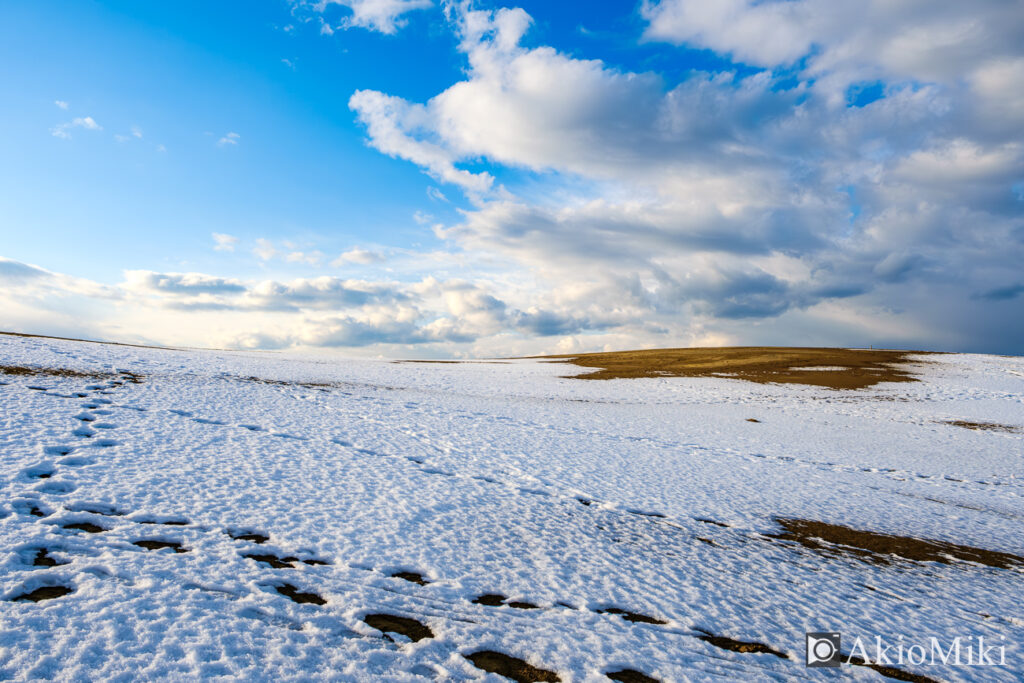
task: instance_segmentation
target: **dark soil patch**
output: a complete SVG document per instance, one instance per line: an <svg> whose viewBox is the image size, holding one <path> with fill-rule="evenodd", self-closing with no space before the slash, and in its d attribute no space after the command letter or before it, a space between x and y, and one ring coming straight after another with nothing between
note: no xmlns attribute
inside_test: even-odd
<svg viewBox="0 0 1024 683"><path fill-rule="evenodd" d="M513 601L506 603L509 607L526 610L539 609L538 605L529 602L523 601Z"/></svg>
<svg viewBox="0 0 1024 683"><path fill-rule="evenodd" d="M725 528L729 528L728 524L723 523L707 518L695 518L695 520L702 523L709 524Z"/></svg>
<svg viewBox="0 0 1024 683"><path fill-rule="evenodd" d="M724 377L760 383L791 383L826 387L834 389L860 389L884 382L915 382L917 378L897 365L911 362L909 356L923 353L898 350L864 350L817 348L765 347L728 347L724 348L699 348L659 349L573 355L545 356L587 368L598 368L597 372L571 376L572 378L592 380L675 376L680 377ZM837 370L819 369L826 367L842 368Z"/></svg>
<svg viewBox="0 0 1024 683"><path fill-rule="evenodd" d="M333 388L335 385L327 383L287 381L262 378L251 376L244 377L238 376L233 378L243 381L275 386L297 386L309 388Z"/></svg>
<svg viewBox="0 0 1024 683"><path fill-rule="evenodd" d="M425 579L422 574L415 572L400 571L402 572L391 573L390 577L397 578L423 586L431 583Z"/></svg>
<svg viewBox="0 0 1024 683"><path fill-rule="evenodd" d="M99 533L107 531L108 529L89 522L76 522L78 523L73 523L62 525L62 528L67 529L79 530L91 533Z"/></svg>
<svg viewBox="0 0 1024 683"><path fill-rule="evenodd" d="M232 539L237 540L249 541L258 544L262 544L269 540L269 537L262 534L245 532L239 533L228 531L227 533Z"/></svg>
<svg viewBox="0 0 1024 683"><path fill-rule="evenodd" d="M141 540L133 542L133 545L144 548L148 550L159 550L165 548L171 548L177 553L184 553L190 551L186 548L183 548L181 543L175 542L155 540Z"/></svg>
<svg viewBox="0 0 1024 683"><path fill-rule="evenodd" d="M479 604L487 606L501 606L507 598L503 595L499 594L490 593L488 594L484 594L479 596L472 601L475 604Z"/></svg>
<svg viewBox="0 0 1024 683"><path fill-rule="evenodd" d="M139 524L154 525L182 526L186 526L190 523L186 520L170 520L166 521L148 520L139 520Z"/></svg>
<svg viewBox="0 0 1024 683"><path fill-rule="evenodd" d="M948 420L941 423L977 431L990 431L1008 433L1020 433L1024 430L1020 427L1015 426L989 422L976 422L960 420Z"/></svg>
<svg viewBox="0 0 1024 683"><path fill-rule="evenodd" d="M580 498L576 498L577 502L585 506L590 506L592 503L592 501L588 499Z"/></svg>
<svg viewBox="0 0 1024 683"><path fill-rule="evenodd" d="M636 509L628 509L627 512L631 514L655 518L666 518L666 515L661 513L645 511Z"/></svg>
<svg viewBox="0 0 1024 683"><path fill-rule="evenodd" d="M299 561L297 557L285 557L283 558L268 554L244 554L243 557L254 560L261 563L266 564L274 568L294 568L293 562Z"/></svg>
<svg viewBox="0 0 1024 683"><path fill-rule="evenodd" d="M116 517L125 515L125 512L111 506L103 505L78 505L67 508L75 512L86 512L99 515Z"/></svg>
<svg viewBox="0 0 1024 683"><path fill-rule="evenodd" d="M414 642L427 638L433 638L434 634L431 629L415 619L387 614L368 614L362 620L373 628L385 633L396 633L407 637Z"/></svg>
<svg viewBox="0 0 1024 683"><path fill-rule="evenodd" d="M464 656L477 667L485 671L501 675L520 683L545 682L557 682L562 681L556 673L535 667L520 659L495 651L484 650Z"/></svg>
<svg viewBox="0 0 1024 683"><path fill-rule="evenodd" d="M327 561L318 559L303 559L302 562L307 565L314 566L329 566L331 563Z"/></svg>
<svg viewBox="0 0 1024 683"><path fill-rule="evenodd" d="M33 560L33 566L42 567L51 567L64 565L69 563L60 561L48 555L48 549L42 548L37 550L37 552Z"/></svg>
<svg viewBox="0 0 1024 683"><path fill-rule="evenodd" d="M756 423L760 423L761 421L757 419L753 418L747 418L746 420L747 422Z"/></svg>
<svg viewBox="0 0 1024 683"><path fill-rule="evenodd" d="M318 605L322 605L326 604L326 600L314 593L300 592L295 586L286 583L274 587L277 592L287 597L297 603L303 604L305 603Z"/></svg>
<svg viewBox="0 0 1024 683"><path fill-rule="evenodd" d="M666 625L668 622L649 616L613 607L604 609L598 610L599 613L616 615L620 616L627 621L635 623L644 623L660 625Z"/></svg>
<svg viewBox="0 0 1024 683"><path fill-rule="evenodd" d="M63 368L31 367L25 366L0 365L0 373L16 376L51 376L77 378L103 379L112 377L110 373L94 372L86 372Z"/></svg>
<svg viewBox="0 0 1024 683"><path fill-rule="evenodd" d="M13 597L11 601L24 601L39 602L64 596L73 592L73 589L63 586L44 586L29 592Z"/></svg>
<svg viewBox="0 0 1024 683"><path fill-rule="evenodd" d="M719 648L740 653L763 653L770 654L783 659L788 659L787 655L759 642L745 642L722 636L717 636L705 631L705 635L696 636L701 640L709 643Z"/></svg>
<svg viewBox="0 0 1024 683"><path fill-rule="evenodd" d="M867 562L889 563L894 557L923 562L940 562L949 565L951 559L977 563L996 568L1024 567L1024 558L1006 553L950 543L858 530L843 526L808 520L787 518L775 518L776 522L784 528L785 532L769 537L789 541L793 541L818 552L852 554Z"/></svg>
<svg viewBox="0 0 1024 683"><path fill-rule="evenodd" d="M615 672L608 672L605 674L609 679L623 683L659 683L659 681L639 671L631 669L623 669Z"/></svg>
<svg viewBox="0 0 1024 683"><path fill-rule="evenodd" d="M46 517L48 513L46 513L39 508L35 506L31 506L29 509L29 515L37 517Z"/></svg>
<svg viewBox="0 0 1024 683"><path fill-rule="evenodd" d="M850 664L867 667L874 670L883 676L891 679L913 683L941 683L935 679L922 675L904 671L893 667L877 664L867 662L859 657L854 657L850 656L843 659Z"/></svg>

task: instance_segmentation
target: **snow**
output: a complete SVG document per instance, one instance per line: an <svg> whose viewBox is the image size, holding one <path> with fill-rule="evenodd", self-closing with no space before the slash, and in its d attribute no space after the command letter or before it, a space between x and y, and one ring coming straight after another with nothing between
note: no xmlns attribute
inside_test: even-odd
<svg viewBox="0 0 1024 683"><path fill-rule="evenodd" d="M476 668L464 655L486 649L504 652L572 681L606 681L605 672L631 667L661 680L789 680L817 673L804 666L804 632L836 629L847 636L983 637L1007 644L1005 667L901 667L945 680L1018 681L1024 655L1024 586L1021 569L903 561L878 565L765 539L780 530L772 517L795 517L1024 555L1024 434L956 428L945 420L1024 423L1024 359L967 355L928 356L918 369L926 381L847 392L794 385L763 385L723 378L582 381L563 378L567 365L531 360L462 364L413 364L267 353L156 349L0 336L0 364L113 373L111 379L0 375L0 679L118 680L215 678L280 680L505 680ZM372 612L412 617L432 629L431 639L385 638L361 619ZM723 650L698 638L703 632L770 645L789 657ZM10 599L41 587L63 585L73 593L37 603ZM539 605L531 610L473 604L485 592ZM323 597L324 605L295 603L276 589L286 583ZM620 607L667 623L635 623L599 610ZM292 567L273 568L245 554L296 557ZM177 543L188 552L143 549L140 539ZM844 667L851 680L882 680L867 667ZM390 576L399 571L419 572L429 583L423 586ZM63 565L33 566L39 548ZM104 527L98 534L64 527L77 522ZM265 544L231 537L246 534L267 535ZM126 370L142 376L140 384L119 380Z"/></svg>

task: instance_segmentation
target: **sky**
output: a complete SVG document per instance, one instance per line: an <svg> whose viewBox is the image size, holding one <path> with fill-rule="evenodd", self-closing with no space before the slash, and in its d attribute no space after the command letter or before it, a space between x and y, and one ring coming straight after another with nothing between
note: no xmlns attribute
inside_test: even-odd
<svg viewBox="0 0 1024 683"><path fill-rule="evenodd" d="M1024 0L936 3L929 0L656 0L608 2L460 2L441 0L152 0L10 0L0 10L0 330L117 341L239 349L296 349L375 357L481 357L677 346L746 345L863 346L1024 354Z"/></svg>

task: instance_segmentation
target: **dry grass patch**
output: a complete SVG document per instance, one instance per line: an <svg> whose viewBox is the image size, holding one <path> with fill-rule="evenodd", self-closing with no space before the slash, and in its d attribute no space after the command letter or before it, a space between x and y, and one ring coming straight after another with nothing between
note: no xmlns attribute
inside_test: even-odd
<svg viewBox="0 0 1024 683"><path fill-rule="evenodd" d="M1015 426L989 422L982 422L959 420L946 420L941 423L977 431L990 431L1008 433L1021 433L1023 429Z"/></svg>
<svg viewBox="0 0 1024 683"><path fill-rule="evenodd" d="M1024 557L1002 552L938 541L859 530L844 526L809 520L790 518L775 518L776 522L784 528L783 533L771 537L777 539L796 542L815 551L827 554L840 554L853 555L868 562L889 563L897 557L914 561L950 564L952 560L965 561L1003 569L1024 568Z"/></svg>
<svg viewBox="0 0 1024 683"><path fill-rule="evenodd" d="M688 348L643 350L573 355L545 356L587 368L598 368L597 372L575 375L571 378L596 380L607 379L665 377L722 377L762 383L786 383L820 386L835 389L861 389L883 382L912 382L918 379L902 365L912 362L908 356L924 353L914 351L773 347L727 347L723 348Z"/></svg>
<svg viewBox="0 0 1024 683"><path fill-rule="evenodd" d="M0 365L0 373L16 376L51 376L75 378L102 379L108 379L114 377L112 374L100 372L86 372L63 368L32 367L26 366Z"/></svg>

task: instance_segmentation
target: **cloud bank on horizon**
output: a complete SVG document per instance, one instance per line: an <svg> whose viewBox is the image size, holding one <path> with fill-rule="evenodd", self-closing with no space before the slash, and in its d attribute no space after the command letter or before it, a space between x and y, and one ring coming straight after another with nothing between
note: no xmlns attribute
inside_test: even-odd
<svg viewBox="0 0 1024 683"><path fill-rule="evenodd" d="M9 257L0 261L5 326L27 331L230 348L321 347L388 355L488 355L704 344L875 345L1007 353L1024 350L1024 2L1001 0L938 4L921 0L647 1L622 11L638 25L631 48L649 54L711 55L685 71L627 68L608 58L532 41L538 20L522 8L423 0L293 0L291 13L299 24L319 27L303 40L339 40L356 29L389 41L414 40L420 14L450 33L463 68L461 77L422 100L369 87L347 93L353 129L374 152L423 171L430 198L404 229L422 233L422 242L382 234L332 253L286 236L247 239L224 231L211 232L207 249L230 261L218 272L159 272L122 262L119 281L103 283ZM71 145L73 132L102 130L85 114L53 128L52 135ZM253 136L230 132L216 144L240 150ZM260 265L261 274L229 272L241 257ZM430 216L430 206L453 206L443 220ZM286 276L274 264L308 270Z"/></svg>

